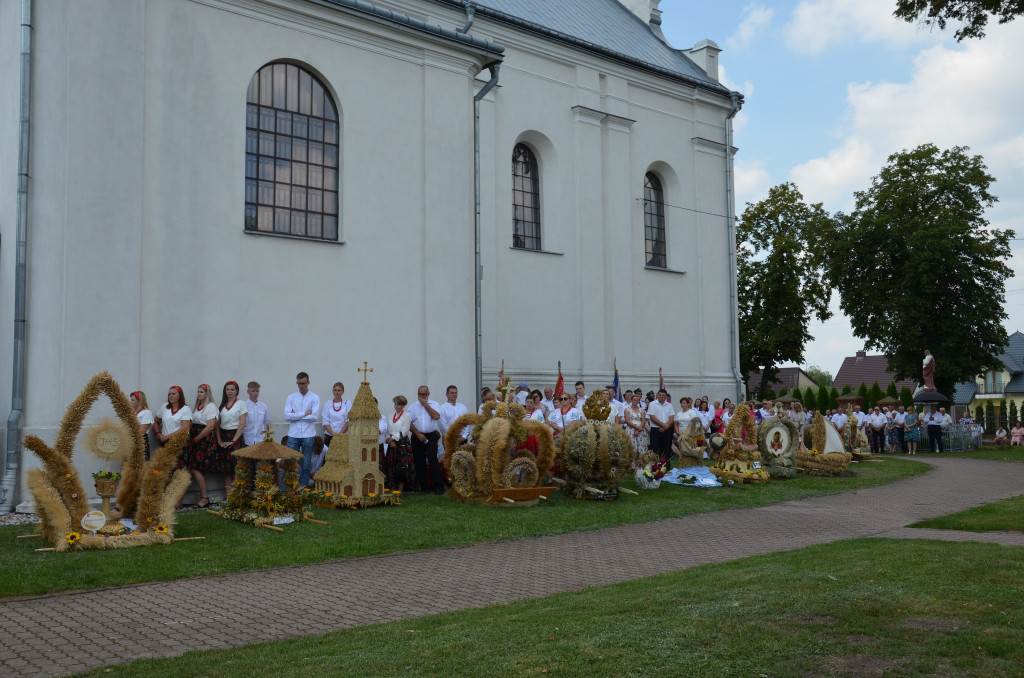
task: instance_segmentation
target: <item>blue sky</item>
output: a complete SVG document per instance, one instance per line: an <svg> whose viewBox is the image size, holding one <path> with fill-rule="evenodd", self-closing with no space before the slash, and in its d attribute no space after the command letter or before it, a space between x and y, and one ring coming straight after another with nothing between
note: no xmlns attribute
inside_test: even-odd
<svg viewBox="0 0 1024 678"><path fill-rule="evenodd" d="M993 227L1014 229L1018 235L1009 264L1016 276L1007 281L1007 332L1024 328L1024 155L1024 19L988 29L987 38L956 43L951 31L930 30L892 18L895 0L792 0L781 2L662 0L663 31L674 47L687 48L708 37L724 49L720 59L725 84L746 94L746 103L736 123L735 143L739 150L736 168L737 210L766 196L769 187L793 180L809 202L822 202L829 211L851 209L854 191L867 188L889 154L929 142L944 148L962 144L984 157L990 172L997 180L992 190L1001 200L986 214ZM863 347L863 341L853 336L833 297L834 317L825 323L811 323L815 339L806 349L804 365L818 365L835 374L844 357Z"/></svg>

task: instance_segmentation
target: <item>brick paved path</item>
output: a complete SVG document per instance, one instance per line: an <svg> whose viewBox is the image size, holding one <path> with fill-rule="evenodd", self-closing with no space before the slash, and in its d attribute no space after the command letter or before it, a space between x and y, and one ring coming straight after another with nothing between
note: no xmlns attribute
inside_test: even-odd
<svg viewBox="0 0 1024 678"><path fill-rule="evenodd" d="M963 533L903 528L907 524L1024 493L1024 464L921 456L920 460L935 465L932 472L888 485L750 509L726 511L549 537L290 567L231 575L127 586L116 590L78 592L0 601L0 676L58 675L144 657L177 655L192 649L222 648L404 618L602 585L699 565L844 539L866 537L917 538L984 541L1024 546L1024 535L1017 533ZM379 588L380 571L388 570L389 589ZM111 620L120 618L126 631L111 631ZM260 618L259 629L246 621ZM197 617L206 623L192 626Z"/></svg>

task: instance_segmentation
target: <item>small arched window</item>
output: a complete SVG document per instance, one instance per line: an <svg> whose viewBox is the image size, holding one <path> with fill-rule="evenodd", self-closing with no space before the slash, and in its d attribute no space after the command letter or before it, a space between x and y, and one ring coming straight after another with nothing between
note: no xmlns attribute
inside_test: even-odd
<svg viewBox="0 0 1024 678"><path fill-rule="evenodd" d="M665 213L664 192L660 180L652 173L646 173L644 179L644 220L645 242L645 260L647 266L667 269Z"/></svg>
<svg viewBox="0 0 1024 678"><path fill-rule="evenodd" d="M541 250L540 191L539 171L536 157L530 148L521 143L514 146L512 162L513 232L513 247L534 250Z"/></svg>
<svg viewBox="0 0 1024 678"><path fill-rule="evenodd" d="M246 137L245 231L272 233L334 241L338 241L339 124L336 106L329 92L314 74L294 64L272 63L261 68L250 80L247 97Z"/></svg>

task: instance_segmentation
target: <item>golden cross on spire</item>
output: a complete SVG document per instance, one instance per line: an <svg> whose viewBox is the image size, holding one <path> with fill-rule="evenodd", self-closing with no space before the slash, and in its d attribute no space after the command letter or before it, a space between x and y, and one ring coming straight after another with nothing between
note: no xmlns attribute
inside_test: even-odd
<svg viewBox="0 0 1024 678"><path fill-rule="evenodd" d="M373 368L367 368L367 361L364 361L364 368L357 368L357 371L363 373L363 383L368 383L368 373L373 372Z"/></svg>
<svg viewBox="0 0 1024 678"><path fill-rule="evenodd" d="M504 384L497 389L505 394L503 399L506 404L511 404L516 388L512 386L510 377L505 377Z"/></svg>
<svg viewBox="0 0 1024 678"><path fill-rule="evenodd" d="M275 432L270 428L270 423L268 422L265 428L261 433L264 442L272 442L273 440L272 436Z"/></svg>

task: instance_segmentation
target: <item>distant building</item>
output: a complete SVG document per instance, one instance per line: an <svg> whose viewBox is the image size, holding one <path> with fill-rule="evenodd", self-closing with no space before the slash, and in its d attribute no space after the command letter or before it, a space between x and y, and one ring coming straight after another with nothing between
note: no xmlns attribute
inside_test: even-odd
<svg viewBox="0 0 1024 678"><path fill-rule="evenodd" d="M867 355L865 351L857 351L855 356L845 358L833 381L833 385L840 393L844 387L849 385L851 389L857 390L863 382L869 389L876 380L883 392L891 382L895 382L898 394L905 385L913 391L918 385L914 379L906 379L897 381L895 375L890 369L885 355Z"/></svg>
<svg viewBox="0 0 1024 678"><path fill-rule="evenodd" d="M785 367L779 369L775 379L766 384L777 394L784 388L790 393L797 387L804 389L809 386L815 388L820 385L802 369L798 367ZM762 369L749 375L746 384L747 393L755 393L760 387L762 376Z"/></svg>
<svg viewBox="0 0 1024 678"><path fill-rule="evenodd" d="M1024 334L1018 331L1010 335L1004 351L999 357L1002 363L1002 369L994 369L977 376L975 380L957 383L954 388L953 403L958 406L969 406L973 416L977 407L982 406L991 401L998 417L1002 401L1006 401L1007 406L1013 401L1017 402L1018 412L1024 405ZM1011 427L1014 422L1008 422Z"/></svg>

